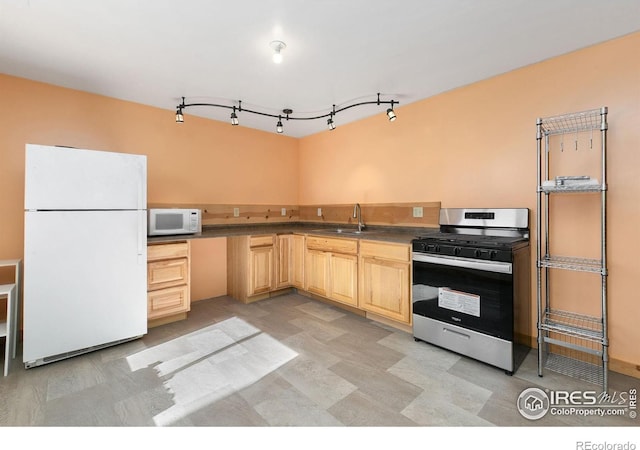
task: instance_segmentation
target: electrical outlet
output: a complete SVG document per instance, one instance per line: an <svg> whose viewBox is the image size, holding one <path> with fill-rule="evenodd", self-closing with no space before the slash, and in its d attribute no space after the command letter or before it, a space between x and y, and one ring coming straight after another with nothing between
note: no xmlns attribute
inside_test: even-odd
<svg viewBox="0 0 640 450"><path fill-rule="evenodd" d="M416 218L422 218L423 216L423 207L413 207L413 217Z"/></svg>
<svg viewBox="0 0 640 450"><path fill-rule="evenodd" d="M240 209L236 207L233 210L234 217L239 217L240 213Z"/></svg>
<svg viewBox="0 0 640 450"><path fill-rule="evenodd" d="M286 208L281 208L281 214L282 216L286 216L287 213Z"/></svg>
<svg viewBox="0 0 640 450"><path fill-rule="evenodd" d="M322 208L317 208L317 216L320 217L322 216Z"/></svg>

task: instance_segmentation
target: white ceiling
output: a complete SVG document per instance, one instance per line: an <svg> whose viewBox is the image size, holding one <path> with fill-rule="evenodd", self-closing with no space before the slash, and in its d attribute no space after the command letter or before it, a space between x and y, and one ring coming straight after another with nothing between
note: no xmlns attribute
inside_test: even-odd
<svg viewBox="0 0 640 450"><path fill-rule="evenodd" d="M187 104L199 102L237 105L273 114L290 107L294 116L318 115L355 102L375 100L379 91L383 100L399 100L398 121L402 105L555 56L640 30L640 0L222 0L0 0L0 72L167 109L167 123L173 126L175 107L185 95ZM285 135L299 137L326 130L326 120L284 122ZM383 122L386 106L356 107L335 116L337 125L379 113ZM274 132L276 119L246 113L238 115L243 126ZM195 106L185 110L185 122L191 114L228 122L230 110ZM272 63L270 42L276 38L286 43L281 65Z"/></svg>

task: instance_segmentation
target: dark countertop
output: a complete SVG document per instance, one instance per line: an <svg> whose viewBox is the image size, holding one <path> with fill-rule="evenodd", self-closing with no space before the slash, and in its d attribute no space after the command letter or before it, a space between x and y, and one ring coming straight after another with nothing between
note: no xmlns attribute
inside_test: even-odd
<svg viewBox="0 0 640 450"><path fill-rule="evenodd" d="M297 222L293 223L234 225L205 225L201 233L187 235L153 236L148 237L148 243L208 238L214 238L247 235L272 234L288 234L292 233L317 235L342 238L374 240L398 243L409 243L418 236L422 236L440 231L437 227L411 227L389 226L366 226L362 233L354 233L358 228L352 225L319 223L308 223Z"/></svg>

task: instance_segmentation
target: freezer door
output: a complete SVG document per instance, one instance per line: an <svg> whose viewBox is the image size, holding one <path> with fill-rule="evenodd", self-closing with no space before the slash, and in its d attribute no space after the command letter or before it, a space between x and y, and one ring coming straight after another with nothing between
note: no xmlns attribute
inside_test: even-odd
<svg viewBox="0 0 640 450"><path fill-rule="evenodd" d="M89 210L112 209L146 209L146 156L99 151L27 144L25 164L25 210Z"/></svg>
<svg viewBox="0 0 640 450"><path fill-rule="evenodd" d="M146 261L146 216L144 211L57 211L53 212L25 212L24 297L24 323L23 360L25 364L37 360L143 335L147 330Z"/></svg>

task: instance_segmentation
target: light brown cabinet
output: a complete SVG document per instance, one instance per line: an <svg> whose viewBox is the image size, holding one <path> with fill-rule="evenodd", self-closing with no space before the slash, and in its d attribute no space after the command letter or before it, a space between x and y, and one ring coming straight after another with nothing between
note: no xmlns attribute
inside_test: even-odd
<svg viewBox="0 0 640 450"><path fill-rule="evenodd" d="M330 254L321 250L307 249L305 257L305 263L304 290L321 296L328 297L329 261Z"/></svg>
<svg viewBox="0 0 640 450"><path fill-rule="evenodd" d="M274 285L274 235L245 236L233 236L227 238L227 290L229 295L238 300L248 303L257 299L252 297L270 292Z"/></svg>
<svg viewBox="0 0 640 450"><path fill-rule="evenodd" d="M282 288L292 286L293 270L293 241L294 236L291 234L285 234L283 235L277 235L277 253L276 276L276 288Z"/></svg>
<svg viewBox="0 0 640 450"><path fill-rule="evenodd" d="M357 293L358 283L357 279L358 251L358 241L354 239L347 239L331 238L309 235L306 240L305 275L305 290L312 293L343 303L353 306L357 306Z"/></svg>
<svg viewBox="0 0 640 450"><path fill-rule="evenodd" d="M250 271L248 296L251 296L271 291L274 286L274 247L272 246L250 247L250 254L249 273Z"/></svg>
<svg viewBox="0 0 640 450"><path fill-rule="evenodd" d="M147 282L148 304L148 315L149 327L172 321L186 318L186 314L190 309L190 241L180 241L165 243L150 243L147 248Z"/></svg>
<svg viewBox="0 0 640 450"><path fill-rule="evenodd" d="M305 277L305 256L306 240L304 235L293 234L291 240L292 240L291 259L290 265L291 273L291 285L299 289L304 289Z"/></svg>
<svg viewBox="0 0 640 450"><path fill-rule="evenodd" d="M227 290L229 295L238 300L248 303L275 295L286 289L295 288L363 311L380 320L389 319L396 324L411 325L410 287L411 283L411 245L379 241L300 234L269 235L233 236L227 238Z"/></svg>
<svg viewBox="0 0 640 450"><path fill-rule="evenodd" d="M359 269L359 288L358 307L364 310L386 318L407 324L411 324L411 313L410 294L411 272L410 268L411 254L410 245L364 240L360 244Z"/></svg>
<svg viewBox="0 0 640 450"><path fill-rule="evenodd" d="M230 296L243 302L248 303L268 297L275 291L291 288L292 284L292 264L294 243L292 234L282 235L271 235L233 236L227 238L227 291Z"/></svg>
<svg viewBox="0 0 640 450"><path fill-rule="evenodd" d="M304 289L305 244L305 235L297 234L282 234L276 236L276 261L275 265L276 269L276 289L295 287L300 289Z"/></svg>
<svg viewBox="0 0 640 450"><path fill-rule="evenodd" d="M352 255L335 253L331 253L329 259L329 268L330 272L329 281L329 289L328 298L353 306L357 306L358 300L357 294L358 286L358 269L358 259L357 255Z"/></svg>

